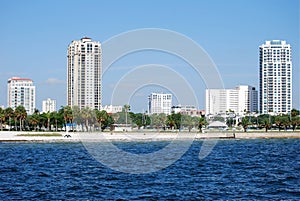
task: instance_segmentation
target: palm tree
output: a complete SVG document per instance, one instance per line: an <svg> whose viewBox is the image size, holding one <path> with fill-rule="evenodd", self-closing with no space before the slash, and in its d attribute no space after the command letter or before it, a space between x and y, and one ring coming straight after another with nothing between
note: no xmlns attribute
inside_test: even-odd
<svg viewBox="0 0 300 201"><path fill-rule="evenodd" d="M4 110L4 111L6 119L8 119L9 129L10 131L11 127L11 119L14 115L14 110L10 107L9 107Z"/></svg>
<svg viewBox="0 0 300 201"><path fill-rule="evenodd" d="M183 126L187 126L189 131L190 132L194 125L194 122L192 117L188 115L182 115L182 124Z"/></svg>
<svg viewBox="0 0 300 201"><path fill-rule="evenodd" d="M65 122L65 126L67 126L68 122L71 123L73 123L73 117L72 108L69 106L64 106L66 107L62 107L63 111L64 118Z"/></svg>
<svg viewBox="0 0 300 201"><path fill-rule="evenodd" d="M28 117L28 119L29 124L31 124L34 128L35 131L37 131L37 126L39 123L39 114L34 114Z"/></svg>
<svg viewBox="0 0 300 201"><path fill-rule="evenodd" d="M296 128L299 124L300 126L300 117L296 116L294 117L292 117L291 122L292 128L294 132Z"/></svg>
<svg viewBox="0 0 300 201"><path fill-rule="evenodd" d="M5 122L5 112L1 107L0 109L0 123L1 131L3 131L3 122Z"/></svg>
<svg viewBox="0 0 300 201"><path fill-rule="evenodd" d="M45 117L47 118L47 128L49 132L51 130L50 126L51 114L49 111L48 111L49 112L45 113Z"/></svg>
<svg viewBox="0 0 300 201"><path fill-rule="evenodd" d="M204 117L200 117L198 123L199 132L203 133L202 132L202 130L203 126L207 125L207 122L205 118Z"/></svg>
<svg viewBox="0 0 300 201"><path fill-rule="evenodd" d="M95 111L96 113L96 119L99 124L101 125L99 126L102 132L105 128L104 123L107 121L109 116L105 110L100 110L102 111L97 110Z"/></svg>
<svg viewBox="0 0 300 201"><path fill-rule="evenodd" d="M280 116L275 116L275 121L274 122L278 128L279 130L280 131L283 124L283 118Z"/></svg>
<svg viewBox="0 0 300 201"><path fill-rule="evenodd" d="M85 126L87 131L89 131L89 123L92 119L93 118L93 114L92 114L93 112L90 108L86 107L82 109L80 113L82 115L79 115L83 118Z"/></svg>
<svg viewBox="0 0 300 201"><path fill-rule="evenodd" d="M55 111L51 113L52 124L55 124L55 131L58 131L58 124L59 122L61 126L63 123L63 114L61 112L57 112Z"/></svg>
<svg viewBox="0 0 300 201"><path fill-rule="evenodd" d="M25 106L19 106L15 109L16 119L19 119L20 129L21 132L23 126L22 126L24 118L25 120L27 116L27 113L24 107Z"/></svg>
<svg viewBox="0 0 300 201"><path fill-rule="evenodd" d="M172 115L168 115L167 118L167 124L170 128L172 131L174 127L176 130L176 124L174 116L171 114Z"/></svg>
<svg viewBox="0 0 300 201"><path fill-rule="evenodd" d="M266 132L268 132L268 131L272 126L272 125L268 119L264 119L263 122L263 124L262 124L265 129Z"/></svg>
<svg viewBox="0 0 300 201"><path fill-rule="evenodd" d="M241 125L243 127L244 131L244 132L248 132L247 131L248 126L252 123L250 123L248 118L245 117L241 119L243 120L238 124Z"/></svg>
<svg viewBox="0 0 300 201"><path fill-rule="evenodd" d="M130 105L126 104L123 106L125 113L126 116L125 117L126 121L125 119L126 123L126 127L127 126L128 118L127 120L128 111L130 111Z"/></svg>

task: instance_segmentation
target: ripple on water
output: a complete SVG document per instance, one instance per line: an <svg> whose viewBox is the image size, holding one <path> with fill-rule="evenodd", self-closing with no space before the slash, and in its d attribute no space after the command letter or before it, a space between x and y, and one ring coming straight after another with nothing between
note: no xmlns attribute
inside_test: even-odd
<svg viewBox="0 0 300 201"><path fill-rule="evenodd" d="M243 198L250 200L278 200L283 199L297 200L300 195L300 139L260 139L258 140L223 140L219 142L210 155L202 160L197 159L203 141L195 141L185 155L171 166L160 171L149 174L139 175L124 174L111 170L97 162L90 156L81 143L0 143L0 200L138 200L200 200L204 199L213 200L234 200ZM117 142L117 146L121 149L134 153L151 153L167 145L167 142Z"/></svg>

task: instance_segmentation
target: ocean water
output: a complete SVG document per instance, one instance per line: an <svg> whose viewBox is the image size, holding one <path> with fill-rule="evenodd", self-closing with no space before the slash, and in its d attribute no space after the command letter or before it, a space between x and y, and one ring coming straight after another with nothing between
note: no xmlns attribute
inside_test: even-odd
<svg viewBox="0 0 300 201"><path fill-rule="evenodd" d="M147 174L130 174L118 172L110 169L95 160L85 149L81 143L0 143L0 200L241 200L300 200L300 139L254 139L250 140L220 140L209 156L200 161L198 155L203 141L195 141L182 158L169 167L159 171ZM119 142L115 144L120 148L133 153L150 153L166 146L167 142Z"/></svg>

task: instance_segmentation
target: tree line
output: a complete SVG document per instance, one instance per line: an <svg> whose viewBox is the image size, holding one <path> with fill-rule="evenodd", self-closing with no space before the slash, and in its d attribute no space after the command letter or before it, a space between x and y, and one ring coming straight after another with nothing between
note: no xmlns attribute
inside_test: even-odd
<svg viewBox="0 0 300 201"><path fill-rule="evenodd" d="M185 126L190 132L192 128L196 128L200 130L207 124L205 117L192 117L187 115L177 114L172 114L168 115L164 114L156 114L150 115L143 113L134 113L130 111L130 105L124 105L122 112L112 114L108 114L105 110L92 109L87 107L82 109L76 106L72 107L68 106L62 106L58 111L42 113L36 109L33 114L28 115L24 107L19 105L16 109L8 108L4 109L0 108L0 126L1 130L28 131L59 131L66 130L67 126L71 127L71 130L75 131L76 127L80 126L82 130L87 131L102 130L106 129L113 130L115 125L120 124L139 128L152 128L160 130L177 129L181 129Z"/></svg>
<svg viewBox="0 0 300 201"><path fill-rule="evenodd" d="M39 131L43 130L52 131L59 131L66 130L67 126L72 127L71 130L75 131L77 126L79 125L83 131L91 131L108 129L113 130L115 125L122 125L139 128L150 128L160 130L178 130L185 129L190 131L193 129L197 129L202 133L202 128L209 124L204 116L196 117L175 113L168 115L162 113L149 115L144 113L134 113L130 111L130 106L125 104L121 112L109 114L104 110L91 109L87 107L82 109L76 106L72 107L68 106L62 106L58 111L42 113L37 110L29 116L23 106L18 106L14 111L12 108L0 109L0 129L20 131L28 130L29 131ZM295 130L300 124L299 110L294 109L287 115L282 115L272 116L267 114L255 115L247 114L237 122L235 118L228 117L224 118L220 116L213 117L212 121L223 121L231 128L237 125L242 127L245 132L250 128L261 129L265 129L266 132L271 129L285 130L290 129Z"/></svg>

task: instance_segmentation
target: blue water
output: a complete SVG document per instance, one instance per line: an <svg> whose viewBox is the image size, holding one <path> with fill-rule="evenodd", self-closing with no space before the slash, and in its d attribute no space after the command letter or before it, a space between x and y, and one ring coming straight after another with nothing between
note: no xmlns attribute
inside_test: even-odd
<svg viewBox="0 0 300 201"><path fill-rule="evenodd" d="M210 155L203 160L199 160L198 155L203 141L195 141L191 147L182 158L169 167L160 171L148 174L127 174L114 171L102 165L89 155L81 143L0 143L0 200L168 200L238 200L242 199L249 200L300 200L300 139L258 139L256 140L223 140L219 142ZM166 142L124 142L115 144L119 147L127 151L148 153L166 145Z"/></svg>

